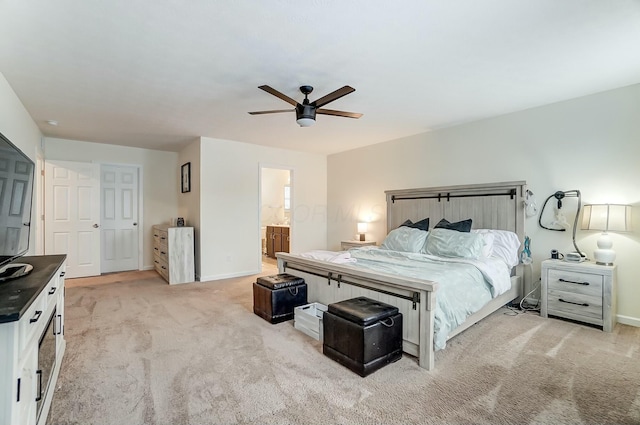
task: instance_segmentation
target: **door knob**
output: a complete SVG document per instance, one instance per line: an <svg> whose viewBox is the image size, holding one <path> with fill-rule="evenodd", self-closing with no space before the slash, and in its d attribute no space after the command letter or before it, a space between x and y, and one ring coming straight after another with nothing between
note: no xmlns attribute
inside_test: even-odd
<svg viewBox="0 0 640 425"><path fill-rule="evenodd" d="M94 228L98 228L100 226L98 224L94 224L93 226Z"/></svg>
<svg viewBox="0 0 640 425"><path fill-rule="evenodd" d="M134 221L133 226L137 226L137 222L135 222Z"/></svg>

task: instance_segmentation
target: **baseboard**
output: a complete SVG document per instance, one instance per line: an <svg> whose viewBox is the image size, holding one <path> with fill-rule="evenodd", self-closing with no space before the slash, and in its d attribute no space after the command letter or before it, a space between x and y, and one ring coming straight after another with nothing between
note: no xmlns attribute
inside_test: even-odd
<svg viewBox="0 0 640 425"><path fill-rule="evenodd" d="M144 271L153 270L154 268L154 266L153 265L149 265L147 266L143 266L141 270Z"/></svg>
<svg viewBox="0 0 640 425"><path fill-rule="evenodd" d="M240 277L254 275L259 274L263 271L260 269L256 270L253 270L238 272L224 274L220 274L205 276L199 276L199 280L203 282L207 281L211 281L225 279Z"/></svg>
<svg viewBox="0 0 640 425"><path fill-rule="evenodd" d="M617 318L617 322L623 324L638 327L640 327L640 318L630 317L629 316L617 315L616 318Z"/></svg>

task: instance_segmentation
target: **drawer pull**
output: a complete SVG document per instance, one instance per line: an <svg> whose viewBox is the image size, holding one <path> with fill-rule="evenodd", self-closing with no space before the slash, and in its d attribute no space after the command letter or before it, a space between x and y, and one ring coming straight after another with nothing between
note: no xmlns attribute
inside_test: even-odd
<svg viewBox="0 0 640 425"><path fill-rule="evenodd" d="M154 250L158 251L159 249L158 248L154 248Z"/></svg>
<svg viewBox="0 0 640 425"><path fill-rule="evenodd" d="M36 402L42 400L42 370L38 369L40 370L35 371L38 376L38 390L37 392L38 394L35 399Z"/></svg>
<svg viewBox="0 0 640 425"><path fill-rule="evenodd" d="M588 282L579 282L575 281L567 280L560 278L559 281L562 282L567 283L571 283L581 285L588 286L591 284Z"/></svg>
<svg viewBox="0 0 640 425"><path fill-rule="evenodd" d="M580 306L589 307L589 304L587 303L582 303L567 301L561 298L560 297L559 301L565 303L572 304Z"/></svg>
<svg viewBox="0 0 640 425"><path fill-rule="evenodd" d="M56 292L57 288L58 287L52 287L48 293L49 295L53 295Z"/></svg>
<svg viewBox="0 0 640 425"><path fill-rule="evenodd" d="M162 241L163 240L167 239L165 237L161 237Z"/></svg>
<svg viewBox="0 0 640 425"><path fill-rule="evenodd" d="M34 317L30 319L30 323L34 323L38 321L43 311L37 310Z"/></svg>
<svg viewBox="0 0 640 425"><path fill-rule="evenodd" d="M65 273L64 271L60 273L60 277L64 277L66 273L66 271Z"/></svg>
<svg viewBox="0 0 640 425"><path fill-rule="evenodd" d="M163 255L166 255L166 252L163 251L159 252Z"/></svg>
<svg viewBox="0 0 640 425"><path fill-rule="evenodd" d="M166 267L165 266L161 266L162 269L166 270Z"/></svg>

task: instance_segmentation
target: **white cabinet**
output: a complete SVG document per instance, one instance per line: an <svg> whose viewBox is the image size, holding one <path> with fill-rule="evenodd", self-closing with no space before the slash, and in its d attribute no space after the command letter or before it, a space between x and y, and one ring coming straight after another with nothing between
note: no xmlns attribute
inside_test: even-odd
<svg viewBox="0 0 640 425"><path fill-rule="evenodd" d="M547 260L542 262L541 317L556 316L591 324L601 326L605 332L612 332L616 322L616 266L602 266L590 262L574 263L558 260Z"/></svg>
<svg viewBox="0 0 640 425"><path fill-rule="evenodd" d="M66 256L62 255L25 257L19 260L33 265L33 270L28 276L1 283L0 291L0 425L43 425L46 421L65 349L64 332L64 277Z"/></svg>
<svg viewBox="0 0 640 425"><path fill-rule="evenodd" d="M154 269L170 284L175 284L191 282L195 281L194 236L194 231L193 227L174 227L166 225L154 225L153 231Z"/></svg>

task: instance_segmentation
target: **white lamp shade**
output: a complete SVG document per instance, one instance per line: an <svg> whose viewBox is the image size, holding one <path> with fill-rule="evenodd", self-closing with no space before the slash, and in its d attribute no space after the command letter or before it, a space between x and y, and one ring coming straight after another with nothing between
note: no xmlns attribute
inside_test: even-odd
<svg viewBox="0 0 640 425"><path fill-rule="evenodd" d="M616 257L616 252L612 249L613 243L608 233L609 231L620 232L631 231L631 206L627 205L605 204L592 204L590 205L585 205L583 218L581 228L587 230L600 230L603 232L597 242L598 249L594 250L594 258L597 264L608 265L612 265Z"/></svg>
<svg viewBox="0 0 640 425"><path fill-rule="evenodd" d="M366 222L359 222L361 223L357 223L357 232L360 233L366 233L368 227Z"/></svg>
<svg viewBox="0 0 640 425"><path fill-rule="evenodd" d="M585 205L581 228L584 230L595 230L621 232L631 231L631 205L607 204L591 204Z"/></svg>

